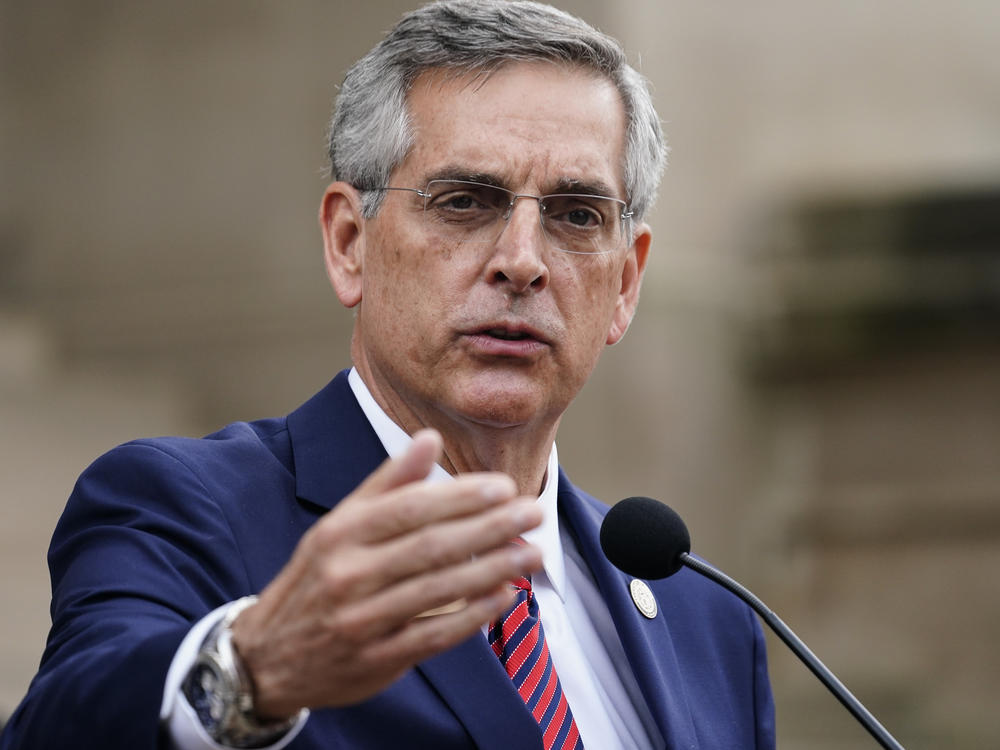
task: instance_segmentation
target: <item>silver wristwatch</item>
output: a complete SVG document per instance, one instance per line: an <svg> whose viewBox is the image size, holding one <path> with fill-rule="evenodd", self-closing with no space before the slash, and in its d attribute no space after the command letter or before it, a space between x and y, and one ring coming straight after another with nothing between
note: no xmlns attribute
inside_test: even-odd
<svg viewBox="0 0 1000 750"><path fill-rule="evenodd" d="M273 722L262 721L255 715L253 688L250 677L232 643L231 625L242 611L256 602L257 596L247 596L235 602L220 621L212 627L202 644L198 655L182 685L182 691L209 736L218 744L234 748L259 748L274 744L293 728L299 719L309 713L305 708L290 719Z"/></svg>

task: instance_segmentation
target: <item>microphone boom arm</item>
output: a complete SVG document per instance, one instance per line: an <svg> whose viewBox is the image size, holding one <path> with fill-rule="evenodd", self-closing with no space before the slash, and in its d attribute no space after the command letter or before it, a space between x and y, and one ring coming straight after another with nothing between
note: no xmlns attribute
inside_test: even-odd
<svg viewBox="0 0 1000 750"><path fill-rule="evenodd" d="M784 622L755 595L745 587L721 571L685 552L680 552L680 560L685 566L723 586L749 605L767 624L772 630L834 695L841 703L886 750L905 750L902 746Z"/></svg>

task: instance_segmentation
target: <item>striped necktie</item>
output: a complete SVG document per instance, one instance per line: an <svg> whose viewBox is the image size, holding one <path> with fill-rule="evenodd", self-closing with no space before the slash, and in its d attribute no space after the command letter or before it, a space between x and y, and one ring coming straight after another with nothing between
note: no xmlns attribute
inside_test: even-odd
<svg viewBox="0 0 1000 750"><path fill-rule="evenodd" d="M538 607L528 578L518 578L511 582L518 591L514 606L489 628L489 642L542 731L545 750L583 750L583 744L551 659L539 618Z"/></svg>

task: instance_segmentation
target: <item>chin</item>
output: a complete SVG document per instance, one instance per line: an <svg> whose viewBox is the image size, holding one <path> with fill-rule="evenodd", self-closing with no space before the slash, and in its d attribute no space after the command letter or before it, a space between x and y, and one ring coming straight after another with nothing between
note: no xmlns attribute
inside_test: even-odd
<svg viewBox="0 0 1000 750"><path fill-rule="evenodd" d="M499 429L509 429L527 426L538 413L530 410L521 410L499 407L497 408L474 408L461 411L462 416L468 421L484 427Z"/></svg>
<svg viewBox="0 0 1000 750"><path fill-rule="evenodd" d="M510 428L523 426L546 421L546 415L551 414L551 395L537 384L514 383L508 382L499 383L495 382L486 383L478 382L463 388L456 401L456 411L467 420L481 425L498 428Z"/></svg>

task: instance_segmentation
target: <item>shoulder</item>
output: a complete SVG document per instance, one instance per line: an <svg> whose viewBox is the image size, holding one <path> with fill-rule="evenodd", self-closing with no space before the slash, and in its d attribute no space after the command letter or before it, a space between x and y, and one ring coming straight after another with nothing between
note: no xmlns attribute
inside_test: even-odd
<svg viewBox="0 0 1000 750"><path fill-rule="evenodd" d="M205 437L195 438L173 436L138 439L115 447L98 458L81 473L69 498L60 526L92 523L98 517L125 523L127 517L136 522L140 516L147 521L174 516L184 516L201 521L205 516L218 513L233 514L250 488L254 495L273 487L272 492L287 492L294 484L290 445L283 419L271 419L248 423L235 423Z"/></svg>
<svg viewBox="0 0 1000 750"><path fill-rule="evenodd" d="M118 446L101 456L83 473L82 478L111 471L120 481L134 474L169 478L187 474L199 477L208 484L245 488L264 477L295 477L297 453L319 450L325 454L331 449L326 438L335 429L356 429L353 421L345 428L340 425L349 406L358 407L349 390L346 371L339 374L322 389L289 415L252 421L234 422L217 431L200 438L172 436L137 439ZM298 436L293 452L293 434Z"/></svg>
<svg viewBox="0 0 1000 750"><path fill-rule="evenodd" d="M218 431L200 438L172 436L136 439L113 448L93 462L83 473L81 479L111 471L125 480L131 470L174 475L180 471L205 476L221 472L232 473L259 466L263 463L291 470L291 453L285 418L261 420L256 422L235 422Z"/></svg>
<svg viewBox="0 0 1000 750"><path fill-rule="evenodd" d="M53 534L49 555L54 578L74 581L83 574L102 585L112 571L142 570L148 579L155 570L162 590L175 590L176 600L187 602L181 610L197 614L227 600L261 588L278 570L305 529L316 519L296 502L295 477L290 465L290 449L281 419L251 423L235 423L203 438L163 437L135 440L112 449L93 462L79 477ZM163 569L186 571L179 579L160 574ZM197 605L190 602L190 589L200 592Z"/></svg>

